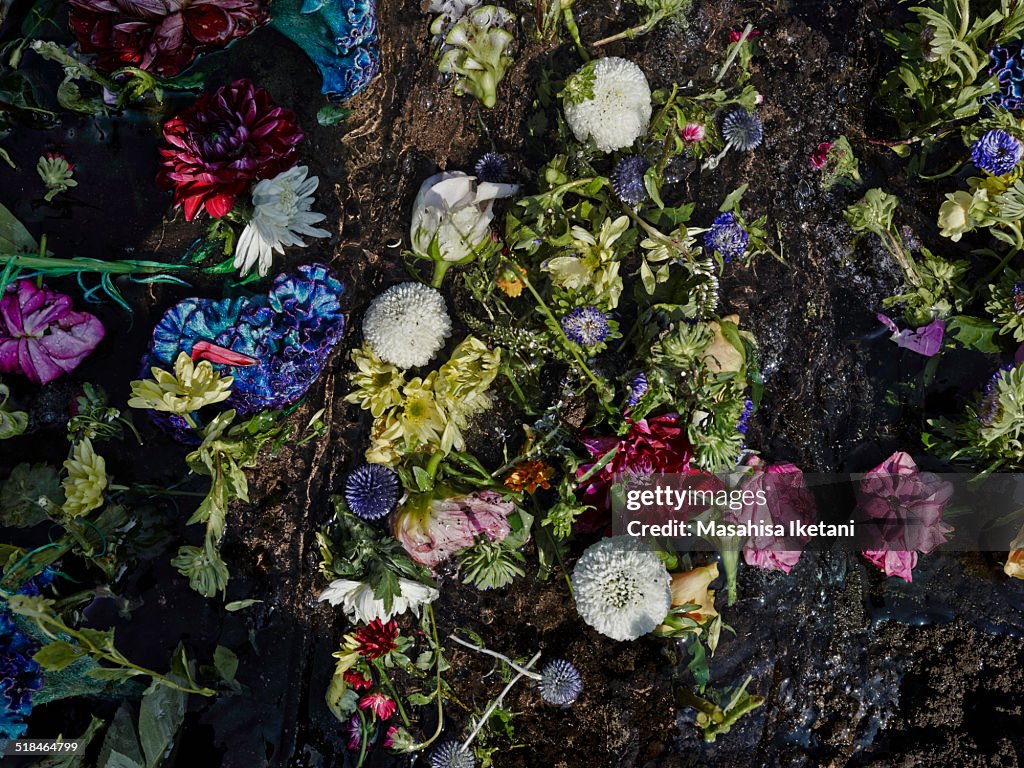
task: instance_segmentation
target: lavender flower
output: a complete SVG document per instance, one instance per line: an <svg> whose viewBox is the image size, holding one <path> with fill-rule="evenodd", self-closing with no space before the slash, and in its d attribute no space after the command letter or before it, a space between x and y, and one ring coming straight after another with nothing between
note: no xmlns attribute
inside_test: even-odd
<svg viewBox="0 0 1024 768"><path fill-rule="evenodd" d="M754 409L753 402L750 398L746 398L743 410L737 422L736 428L738 432L745 435L747 433L749 426L749 421Z"/></svg>
<svg viewBox="0 0 1024 768"><path fill-rule="evenodd" d="M430 768L475 768L476 761L472 753L463 747L461 743L453 740L449 740L442 743L435 749L430 758Z"/></svg>
<svg viewBox="0 0 1024 768"><path fill-rule="evenodd" d="M382 518L389 514L397 504L401 492L397 474L388 467L378 464L367 464L358 468L349 475L346 482L344 495L349 508L358 517L370 521Z"/></svg>
<svg viewBox="0 0 1024 768"><path fill-rule="evenodd" d="M631 407L636 406L649 390L649 382L645 372L639 371L632 374L627 381L627 395L626 404Z"/></svg>
<svg viewBox="0 0 1024 768"><path fill-rule="evenodd" d="M595 306L578 307L561 319L561 326L566 336L571 340L582 346L589 347L595 346L607 338L611 330L607 316Z"/></svg>
<svg viewBox="0 0 1024 768"><path fill-rule="evenodd" d="M990 97L993 104L1011 111L1018 111L1024 103L1024 50L1024 45L1018 44L1011 46L999 46L991 51L990 56L994 63L988 74L996 74L999 88L998 92Z"/></svg>
<svg viewBox="0 0 1024 768"><path fill-rule="evenodd" d="M993 374L983 391L977 412L978 421L985 427L991 427L999 417L1002 409L999 397L998 383L1003 373L1012 369L1013 365L1006 365Z"/></svg>
<svg viewBox="0 0 1024 768"><path fill-rule="evenodd" d="M746 250L750 237L737 220L733 213L721 213L714 221L711 227L704 237L704 246L708 251L717 252L727 262L733 259L742 257Z"/></svg>
<svg viewBox="0 0 1024 768"><path fill-rule="evenodd" d="M760 118L741 107L737 107L729 112L723 119L721 127L721 132L726 141L742 151L751 151L761 144L763 137L763 128Z"/></svg>
<svg viewBox="0 0 1024 768"><path fill-rule="evenodd" d="M561 659L557 659L548 663L541 671L540 689L542 697L549 703L563 707L570 705L578 698L582 691L583 687L582 677L576 668L569 662Z"/></svg>
<svg viewBox="0 0 1024 768"><path fill-rule="evenodd" d="M496 152L487 152L479 158L474 167L476 176L479 182L506 183L511 176L509 164L504 155Z"/></svg>
<svg viewBox="0 0 1024 768"><path fill-rule="evenodd" d="M1004 131L996 129L987 132L972 145L972 160L977 167L995 176L1001 176L1012 172L1020 162L1024 153L1024 145L1020 140Z"/></svg>
<svg viewBox="0 0 1024 768"><path fill-rule="evenodd" d="M616 196L624 203L631 206L637 206L647 200L649 196L644 180L644 175L651 166L650 162L644 157L637 155L625 155L618 161L611 175L611 185Z"/></svg>

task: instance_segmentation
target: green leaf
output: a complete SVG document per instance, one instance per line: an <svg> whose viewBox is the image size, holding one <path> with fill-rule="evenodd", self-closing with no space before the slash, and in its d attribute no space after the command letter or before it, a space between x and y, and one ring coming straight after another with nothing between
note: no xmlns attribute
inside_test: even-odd
<svg viewBox="0 0 1024 768"><path fill-rule="evenodd" d="M225 682L229 684L235 682L235 677L239 664L238 656L231 650L224 646L218 645L215 650L213 656L213 660L214 666L218 673Z"/></svg>
<svg viewBox="0 0 1024 768"><path fill-rule="evenodd" d="M140 741L145 758L145 768L156 768L162 760L164 754L173 743L175 735L182 725L186 711L187 693L153 682L147 690L142 699L140 707L138 729Z"/></svg>
<svg viewBox="0 0 1024 768"><path fill-rule="evenodd" d="M93 679L103 681L113 681L117 682L124 681L136 676L146 674L146 671L128 668L118 667L96 667L87 671L86 675Z"/></svg>
<svg viewBox="0 0 1024 768"><path fill-rule="evenodd" d="M418 706L424 706L430 703L435 697L437 691L433 691L428 695L418 692L410 694L407 698L407 700L411 705Z"/></svg>
<svg viewBox="0 0 1024 768"><path fill-rule="evenodd" d="M44 646L34 654L33 659L46 670L56 672L65 668L82 656L86 653L81 649L63 640L56 640Z"/></svg>
<svg viewBox="0 0 1024 768"><path fill-rule="evenodd" d="M424 492L432 490L434 481L430 474L423 468L418 466L413 466L413 473L418 489Z"/></svg>
<svg viewBox="0 0 1024 768"><path fill-rule="evenodd" d="M47 519L47 510L57 511L64 501L64 497L57 470L49 465L21 463L14 468L0 490L0 525L12 527L29 527Z"/></svg>
<svg viewBox="0 0 1024 768"><path fill-rule="evenodd" d="M4 205L0 204L0 253L7 254L23 253L28 254L39 254L39 245L20 221Z"/></svg>
<svg viewBox="0 0 1024 768"><path fill-rule="evenodd" d="M228 603L224 606L226 611L233 612L240 611L253 605L263 603L263 600L255 599L242 599L244 600L233 601Z"/></svg>
<svg viewBox="0 0 1024 768"><path fill-rule="evenodd" d="M317 120L320 125L325 126L335 126L341 124L352 114L353 110L347 108L339 104L332 103L324 106L317 113Z"/></svg>
<svg viewBox="0 0 1024 768"><path fill-rule="evenodd" d="M118 710L105 736L96 764L105 768L145 768L144 759L135 732L130 711L127 704L122 704Z"/></svg>
<svg viewBox="0 0 1024 768"><path fill-rule="evenodd" d="M749 185L744 183L726 197L719 209L719 212L728 212L733 211L739 208L740 201L747 190Z"/></svg>
<svg viewBox="0 0 1024 768"><path fill-rule="evenodd" d="M994 342L994 337L998 333L1000 326L987 320L962 315L954 318L947 323L946 331L965 347L984 353L997 353L1001 351L1000 347Z"/></svg>

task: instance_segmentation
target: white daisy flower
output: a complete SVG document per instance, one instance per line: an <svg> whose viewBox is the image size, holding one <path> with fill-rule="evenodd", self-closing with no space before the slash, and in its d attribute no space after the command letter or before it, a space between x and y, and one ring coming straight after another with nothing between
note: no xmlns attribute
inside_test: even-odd
<svg viewBox="0 0 1024 768"><path fill-rule="evenodd" d="M341 605L349 621L366 624L376 619L385 622L410 610L418 617L422 606L433 602L440 595L438 590L419 582L399 577L399 585L401 594L393 599L391 610L385 610L383 601L375 597L371 586L365 582L348 579L333 580L320 596L318 600L330 602L332 606Z"/></svg>
<svg viewBox="0 0 1024 768"><path fill-rule="evenodd" d="M326 215L311 210L319 180L317 176L307 177L308 167L296 166L279 174L272 179L258 181L253 190L254 213L236 244L234 264L245 275L257 264L259 276L267 276L275 253L283 254L286 246L306 247L302 235L318 238L327 237L331 234L325 230L312 226L324 220Z"/></svg>
<svg viewBox="0 0 1024 768"><path fill-rule="evenodd" d="M382 360L402 368L426 365L444 345L451 332L451 323L443 297L436 289L418 283L408 282L393 286L375 298L368 308L363 321L364 338L375 354Z"/></svg>
<svg viewBox="0 0 1024 768"><path fill-rule="evenodd" d="M585 622L603 635L619 641L636 639L652 631L662 623L671 608L672 600L670 585L671 577L662 561L645 542L630 536L619 536L601 540L587 549L577 562L571 579L578 612Z"/></svg>
<svg viewBox="0 0 1024 768"><path fill-rule="evenodd" d="M602 152L610 152L631 146L635 140L646 132L652 112L651 91L644 73L636 64L618 57L607 57L590 62L570 78L564 102L564 112L567 123L579 141L586 142L589 138Z"/></svg>

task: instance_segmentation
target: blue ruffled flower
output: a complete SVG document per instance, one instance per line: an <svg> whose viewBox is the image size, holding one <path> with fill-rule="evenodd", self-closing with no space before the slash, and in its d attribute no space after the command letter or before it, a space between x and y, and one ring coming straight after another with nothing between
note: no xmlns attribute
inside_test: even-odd
<svg viewBox="0 0 1024 768"><path fill-rule="evenodd" d="M611 328L607 316L596 307L592 306L577 307L561 319L561 326L566 336L571 340L582 346L589 347L599 344L609 335Z"/></svg>
<svg viewBox="0 0 1024 768"><path fill-rule="evenodd" d="M614 168L610 178L612 188L616 196L624 203L631 206L637 206L647 200L649 196L644 180L644 175L651 166L650 162L644 157L637 155L626 155L619 160Z"/></svg>
<svg viewBox="0 0 1024 768"><path fill-rule="evenodd" d="M331 352L340 340L344 330L344 317L340 303L343 286L331 270L320 264L300 266L295 274L278 276L267 295L229 300L187 299L169 309L155 328L150 351L143 363L143 375L148 376L150 365L169 369L181 350L191 354L194 343L202 340L255 359L258 363L248 366L230 366L214 363L214 368L234 376L232 392L224 407L234 408L242 415L269 409L281 409L299 400L322 371ZM188 443L189 428L180 417L159 413L153 417L157 423Z"/></svg>
<svg viewBox="0 0 1024 768"><path fill-rule="evenodd" d="M746 398L743 409L736 426L737 431L745 435L749 428L750 417L752 416L754 408L753 402L750 398Z"/></svg>
<svg viewBox="0 0 1024 768"><path fill-rule="evenodd" d="M41 666L32 658L41 646L36 640L19 630L11 613L0 605L0 751L8 740L21 738L27 730L27 720L31 712L34 693L42 689L43 677ZM17 590L17 594L36 596L55 579L56 573L52 568L46 568Z"/></svg>
<svg viewBox="0 0 1024 768"><path fill-rule="evenodd" d="M746 250L750 238L733 213L721 213L714 221L710 229L704 236L704 248L710 251L719 253L723 260L727 262L742 257Z"/></svg>
<svg viewBox="0 0 1024 768"><path fill-rule="evenodd" d="M1009 46L999 46L991 51L990 56L994 63L988 74L996 74L999 87L998 92L990 97L993 104L1011 111L1019 111L1024 103L1024 57L1022 53L1023 43Z"/></svg>
<svg viewBox="0 0 1024 768"><path fill-rule="evenodd" d="M1020 162L1024 153L1024 146L1019 139L1004 131L995 129L987 132L975 142L972 148L972 160L977 167L995 176L1001 176L1012 172Z"/></svg>

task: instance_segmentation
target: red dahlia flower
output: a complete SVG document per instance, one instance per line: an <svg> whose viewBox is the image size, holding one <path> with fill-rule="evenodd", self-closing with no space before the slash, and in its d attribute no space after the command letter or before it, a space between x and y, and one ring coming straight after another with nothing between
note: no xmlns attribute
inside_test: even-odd
<svg viewBox="0 0 1024 768"><path fill-rule="evenodd" d="M156 181L162 188L174 191L174 205L182 205L189 222L203 209L213 218L223 217L231 210L238 195L248 190L255 181L274 177L297 162L297 146L304 137L294 112L274 105L269 93L246 80L239 80L212 93L203 93L193 105L164 124L163 130L166 147L161 148L162 162Z"/></svg>
<svg viewBox="0 0 1024 768"><path fill-rule="evenodd" d="M164 77L174 76L190 65L200 53L208 49L223 47L233 40L244 36L269 19L265 0L69 0L71 6L69 23L83 52L98 55L97 64L100 69L109 71L128 66L134 66Z"/></svg>
<svg viewBox="0 0 1024 768"><path fill-rule="evenodd" d="M371 660L384 656L397 648L398 627L394 620L389 621L384 625L379 619L375 619L368 624L358 629L354 634L356 645L356 649L363 658Z"/></svg>

